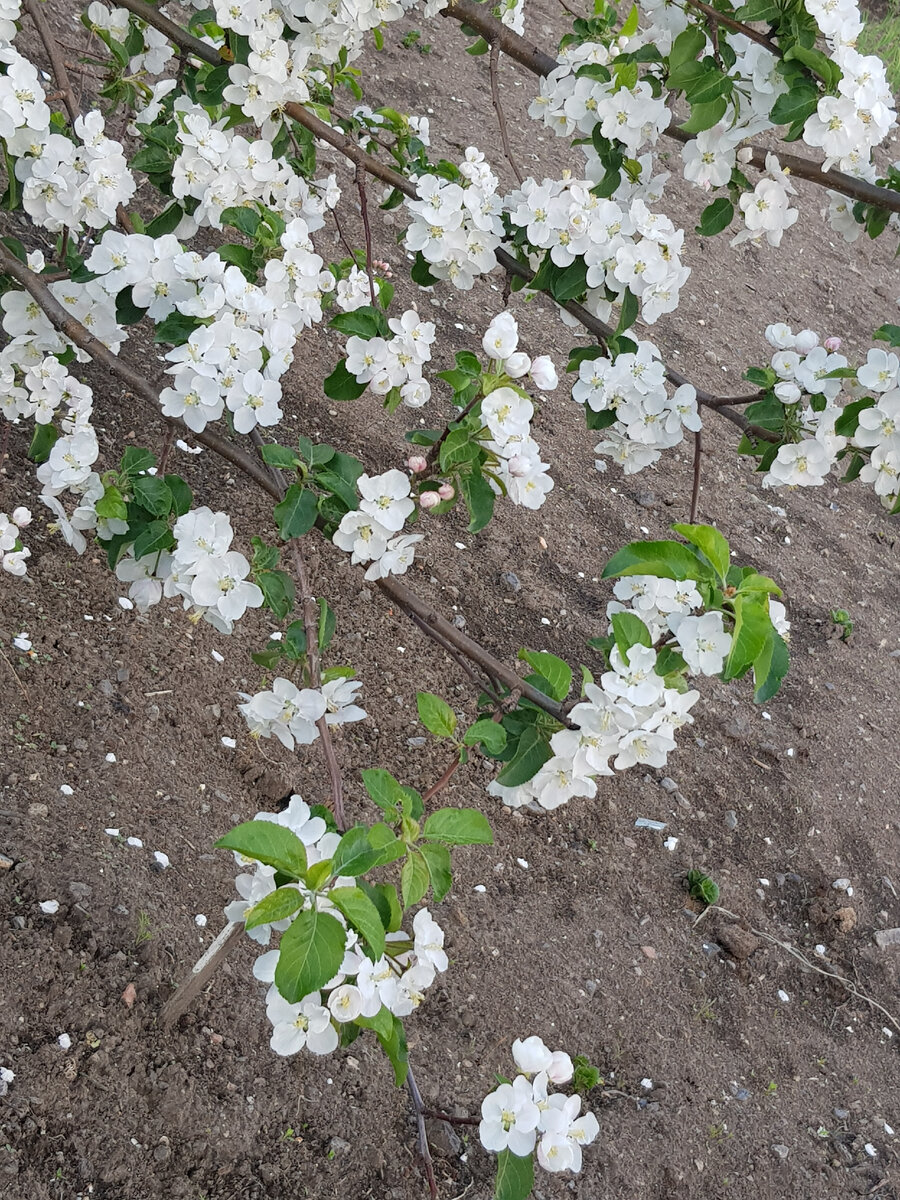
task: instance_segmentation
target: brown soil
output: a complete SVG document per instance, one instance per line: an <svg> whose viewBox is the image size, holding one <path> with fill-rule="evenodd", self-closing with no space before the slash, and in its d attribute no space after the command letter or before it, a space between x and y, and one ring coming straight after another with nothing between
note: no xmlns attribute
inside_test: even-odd
<svg viewBox="0 0 900 1200"><path fill-rule="evenodd" d="M897 533L873 496L859 486L769 494L734 448L733 429L710 418L699 519L718 523L744 561L783 581L793 623L791 676L763 715L744 685L707 684L693 729L669 764L677 792L638 770L604 783L595 802L576 801L554 815L508 814L484 795L488 772L476 763L456 777L447 800L481 806L495 825L496 846L457 853L455 891L436 913L447 930L452 964L408 1026L411 1056L428 1102L474 1114L496 1071L509 1071L511 1039L532 1034L593 1059L608 1087L591 1098L602 1128L576 1180L539 1178L536 1196L602 1199L899 1196L900 1032L886 1015L799 963L786 946L837 970L898 1017L898 949L878 949L873 933L900 924L896 737L891 716L898 681ZM236 693L260 685L250 652L266 640L266 617L249 617L229 642L166 604L141 617L116 606L119 587L95 554L78 559L45 530L37 502L28 580L1 579L0 848L16 865L0 876L0 1061L17 1075L0 1107L0 1194L18 1199L405 1200L425 1195L406 1092L394 1090L384 1058L366 1038L328 1060L273 1057L249 945L241 945L174 1033L157 1027L158 1007L222 925L221 907L233 897L231 856L211 850L217 835L296 789L313 803L328 793L316 747L293 758L269 743L253 748L235 708ZM538 515L501 507L489 533L474 540L455 516L433 524L410 583L500 656L530 645L590 663L584 640L601 632L609 588L595 580L613 548L688 516L690 453L668 452L658 470L629 479L593 471L592 438L563 388L543 405L536 434L553 466L556 488ZM804 186L805 213L779 253L694 240L686 257L694 272L679 312L651 330L663 351L706 387L738 391L741 366L766 358L762 329L774 319L845 336L853 354L894 310L892 243L839 246L818 215L822 194ZM417 787L435 781L446 762L439 745L416 746L415 691L437 690L468 716L475 710L469 680L327 545L309 554L317 587L339 614L332 661L354 663L371 717L338 740L354 818L367 815L358 769L383 764ZM373 58L369 100L424 113L431 105L441 153L478 143L508 179L490 104L486 60L465 57L452 21L426 27L429 57L399 47L406 25L388 30L386 52ZM339 339L330 335L301 346L286 426L348 447L375 470L398 464L409 413L390 418L369 397L346 409L321 401L318 382L334 363ZM177 460L200 502L230 510L241 543L264 526L266 505L208 455ZM465 1147L444 1126L433 1130L441 1197L490 1197L494 1163L471 1138ZM535 81L506 63L501 74L514 148L528 170L552 169L561 151L522 115ZM126 435L158 449L159 434L115 383L94 370L108 463ZM440 293L436 318L474 349L503 285L496 276L467 295ZM515 303L526 349L564 359L571 340L542 305ZM709 871L739 922L695 912L681 880L695 866ZM35 498L20 431L14 431L0 509ZM528 34L548 46L560 22L546 0L529 0ZM703 198L675 184L666 209L691 230ZM375 220L376 251L402 266L393 228ZM836 638L829 611L846 607L855 624L849 645ZM24 627L39 656L28 663L9 642ZM633 828L640 816L667 821L665 836ZM107 826L144 839L140 850L104 835ZM498 577L512 569L523 587L511 596ZM171 856L169 871L151 869L154 849ZM319 240L324 255L341 256L329 230ZM41 915L40 900L59 899L56 916ZM830 885L849 877L853 897Z"/></svg>

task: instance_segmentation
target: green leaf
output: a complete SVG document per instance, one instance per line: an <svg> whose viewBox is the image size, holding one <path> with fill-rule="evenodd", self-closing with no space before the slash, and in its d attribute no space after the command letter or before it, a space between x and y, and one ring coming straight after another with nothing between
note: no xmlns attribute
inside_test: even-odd
<svg viewBox="0 0 900 1200"><path fill-rule="evenodd" d="M627 662L628 651L635 645L641 645L647 647L652 647L652 638L649 630L643 621L633 612L624 611L613 614L611 620L616 645L623 659Z"/></svg>
<svg viewBox="0 0 900 1200"><path fill-rule="evenodd" d="M675 524L673 530L698 549L718 574L720 580L724 581L730 566L730 549L728 543L721 533L712 526L705 525Z"/></svg>
<svg viewBox="0 0 900 1200"><path fill-rule="evenodd" d="M451 890L452 882L450 853L446 846L436 843L426 843L419 848L428 868L435 903L440 903Z"/></svg>
<svg viewBox="0 0 900 1200"><path fill-rule="evenodd" d="M136 446L130 446L125 449L120 462L120 471L128 475L132 475L144 473L157 464L156 456L149 450Z"/></svg>
<svg viewBox="0 0 900 1200"><path fill-rule="evenodd" d="M769 114L769 119L776 125L791 125L797 122L804 122L817 109L819 98L819 90L807 79L803 79L777 98Z"/></svg>
<svg viewBox="0 0 900 1200"><path fill-rule="evenodd" d="M876 400L871 397L864 398L847 404L835 422L834 432L841 436L851 437L856 433L859 423L859 417L861 412L876 405Z"/></svg>
<svg viewBox="0 0 900 1200"><path fill-rule="evenodd" d="M238 825L215 843L216 847L232 850L248 858L272 867L293 878L303 878L307 868L307 858L304 844L297 835L287 828L272 821L255 820Z"/></svg>
<svg viewBox="0 0 900 1200"><path fill-rule="evenodd" d="M135 324L145 316L147 310L135 305L132 298L132 288L128 287L119 292L116 297L115 311L117 324L128 326Z"/></svg>
<svg viewBox="0 0 900 1200"><path fill-rule="evenodd" d="M689 25L675 40L668 56L669 69L670 73L683 63L696 60L701 51L705 48L707 40L706 35L698 26Z"/></svg>
<svg viewBox="0 0 900 1200"><path fill-rule="evenodd" d="M344 834L335 851L332 859L333 871L335 875L356 877L365 873L378 862L378 853L370 843L367 830L362 824L353 827Z"/></svg>
<svg viewBox="0 0 900 1200"><path fill-rule="evenodd" d="M507 741L507 733L503 726L489 718L485 718L477 721L466 730L463 739L463 743L468 746L481 744L489 754L498 754L505 748Z"/></svg>
<svg viewBox="0 0 900 1200"><path fill-rule="evenodd" d="M480 471L474 470L469 474L460 477L460 488L470 515L470 521L466 530L471 533L480 532L490 521L493 515L496 497L492 488Z"/></svg>
<svg viewBox="0 0 900 1200"><path fill-rule="evenodd" d="M418 849L410 848L408 855L401 872L401 891L404 909L418 904L425 895L429 887L430 877L429 869L426 861Z"/></svg>
<svg viewBox="0 0 900 1200"><path fill-rule="evenodd" d="M361 774L364 787L372 800L381 810L392 815L394 810L400 812L405 793L398 781L386 770L380 768L363 770Z"/></svg>
<svg viewBox="0 0 900 1200"><path fill-rule="evenodd" d="M294 887L283 886L268 894L245 914L245 927L248 931L261 925L274 923L286 919L304 905L304 895Z"/></svg>
<svg viewBox="0 0 900 1200"><path fill-rule="evenodd" d="M173 232L184 217L184 209L180 203L176 201L171 204L148 223L145 230L146 235L154 238L158 238Z"/></svg>
<svg viewBox="0 0 900 1200"><path fill-rule="evenodd" d="M319 616L317 638L319 650L324 651L329 646L334 634L336 626L336 616L325 598L318 598Z"/></svg>
<svg viewBox="0 0 900 1200"><path fill-rule="evenodd" d="M283 620L290 612L293 607L295 599L295 586L291 577L285 572L281 570L263 570L255 573L254 580L263 593L264 603L275 615L279 620Z"/></svg>
<svg viewBox="0 0 900 1200"><path fill-rule="evenodd" d="M187 342L193 332L204 324L196 317L185 315L175 310L157 324L154 334L154 342L171 344L176 346Z"/></svg>
<svg viewBox="0 0 900 1200"><path fill-rule="evenodd" d="M548 740L533 726L529 726L521 735L516 745L515 751L510 760L497 777L497 783L505 787L516 787L530 780L552 755Z"/></svg>
<svg viewBox="0 0 900 1200"><path fill-rule="evenodd" d="M351 926L361 934L373 952L376 960L385 953L385 929L377 907L367 895L358 887L340 887L331 889L328 893L328 898L347 919Z"/></svg>
<svg viewBox="0 0 900 1200"><path fill-rule="evenodd" d="M344 956L346 937L345 929L335 917L311 908L299 914L281 937L280 951L275 973L275 983L282 996L290 1003L297 1003L310 993L318 990L337 974Z"/></svg>
<svg viewBox="0 0 900 1200"><path fill-rule="evenodd" d="M873 340L887 341L891 347L896 347L900 346L900 326L888 323L881 326L873 333Z"/></svg>
<svg viewBox="0 0 900 1200"><path fill-rule="evenodd" d="M472 440L472 434L470 429L464 427L452 430L442 444L440 451L440 464L442 472L449 473L455 468L465 463L475 461L483 456L481 445Z"/></svg>
<svg viewBox="0 0 900 1200"><path fill-rule="evenodd" d="M427 262L419 250L416 254L414 263L410 273L412 281L421 287L429 287L438 282L438 278L431 273Z"/></svg>
<svg viewBox="0 0 900 1200"><path fill-rule="evenodd" d="M126 520L128 511L126 504L119 489L112 485L106 485L103 496L95 504L95 510L97 517L109 520Z"/></svg>
<svg viewBox="0 0 900 1200"><path fill-rule="evenodd" d="M167 484L157 476L143 475L132 479L132 490L134 498L141 506L154 516L167 516L172 508L172 494Z"/></svg>
<svg viewBox="0 0 900 1200"><path fill-rule="evenodd" d="M173 164L173 157L164 147L154 144L150 144L137 151L131 159L129 164L132 170L139 170L149 174L166 174L170 172Z"/></svg>
<svg viewBox="0 0 900 1200"><path fill-rule="evenodd" d="M168 548L174 545L174 539L167 521L157 520L147 525L135 539L133 545L133 553L136 560Z"/></svg>
<svg viewBox="0 0 900 1200"><path fill-rule="evenodd" d="M507 1149L500 1152L498 1156L494 1200L526 1200L531 1195L534 1185L534 1174L533 1153L521 1158Z"/></svg>
<svg viewBox="0 0 900 1200"><path fill-rule="evenodd" d="M417 693L416 701L419 717L425 728L438 737L452 737L455 731L457 723L456 715L447 703L437 695L425 692Z"/></svg>
<svg viewBox="0 0 900 1200"><path fill-rule="evenodd" d="M329 322L330 326L347 335L358 336L367 341L376 336L391 337L390 330L384 313L379 309L368 306L363 306L353 311L340 313Z"/></svg>
<svg viewBox="0 0 900 1200"><path fill-rule="evenodd" d="M364 1029L372 1029L379 1037L390 1038L393 1032L393 1014L383 1005L373 1018L357 1017L355 1024Z"/></svg>
<svg viewBox="0 0 900 1200"><path fill-rule="evenodd" d="M683 672L686 668L686 662L682 654L670 646L662 646L658 652L655 673L664 678L677 672Z"/></svg>
<svg viewBox="0 0 900 1200"><path fill-rule="evenodd" d="M238 206L226 208L221 214L220 220L223 225L230 225L252 239L259 228L261 221L260 213L254 208Z"/></svg>
<svg viewBox="0 0 900 1200"><path fill-rule="evenodd" d="M757 703L764 703L772 698L779 690L782 682L789 668L789 650L783 638L773 629L765 647L753 664L755 690L754 699Z"/></svg>
<svg viewBox="0 0 900 1200"><path fill-rule="evenodd" d="M356 379L346 368L346 358L342 358L337 364L329 376L324 380L323 389L326 396L334 401L352 401L357 399L366 391L367 383L358 383Z"/></svg>
<svg viewBox="0 0 900 1200"><path fill-rule="evenodd" d="M258 276L253 263L254 253L251 247L230 243L216 247L216 252L220 259L227 263L238 267L251 282Z"/></svg>
<svg viewBox="0 0 900 1200"><path fill-rule="evenodd" d="M701 215L699 224L695 227L695 231L698 235L710 237L718 234L730 225L734 215L734 207L731 201L725 197L719 197L704 209Z"/></svg>
<svg viewBox="0 0 900 1200"><path fill-rule="evenodd" d="M571 687L572 679L572 670L565 661L550 653L521 649L518 657L529 664L548 684L551 689L549 693L554 700L561 701L566 697Z"/></svg>
<svg viewBox="0 0 900 1200"><path fill-rule="evenodd" d="M724 96L717 99L703 103L698 103L692 106L691 117L679 127L682 131L690 133L698 133L706 130L717 124L724 115L727 108L727 101Z"/></svg>
<svg viewBox="0 0 900 1200"><path fill-rule="evenodd" d="M741 581L737 588L738 593L762 592L778 596L782 595L781 589L771 578L758 574L750 568L744 568L742 574Z"/></svg>
<svg viewBox="0 0 900 1200"><path fill-rule="evenodd" d="M474 378L480 377L482 369L481 363L476 355L469 351L462 350L455 353L455 360L458 368L465 373Z"/></svg>
<svg viewBox="0 0 900 1200"><path fill-rule="evenodd" d="M690 894L694 899L707 905L713 905L718 902L720 891L718 885L708 876L704 872L695 869L688 872L686 879Z"/></svg>
<svg viewBox="0 0 900 1200"><path fill-rule="evenodd" d="M820 50L805 46L797 42L788 48L784 55L785 61L798 60L814 74L821 78L829 91L835 88L840 80L842 74L839 65Z"/></svg>
<svg viewBox="0 0 900 1200"><path fill-rule="evenodd" d="M317 501L314 493L298 484L292 484L287 490L282 501L275 505L273 513L281 538L286 541L296 537L301 537L311 529L315 523L318 514Z"/></svg>
<svg viewBox="0 0 900 1200"><path fill-rule="evenodd" d="M672 541L646 541L632 543L618 551L607 563L602 573L604 579L619 576L642 574L677 580L713 580L714 574L713 569L703 562L687 547L680 543Z"/></svg>
<svg viewBox="0 0 900 1200"><path fill-rule="evenodd" d="M386 865L404 856L406 852L406 844L402 839L397 837L392 828L384 822L378 822L369 828L368 839L377 856L376 866Z"/></svg>
<svg viewBox="0 0 900 1200"><path fill-rule="evenodd" d="M732 646L724 665L723 680L741 677L761 653L773 629L768 610L768 598L759 592L746 595L737 594L732 601L735 618Z"/></svg>
<svg viewBox="0 0 900 1200"><path fill-rule="evenodd" d="M422 833L423 838L453 845L468 845L472 844L487 845L493 844L493 834L490 826L484 815L475 808L441 808L426 819Z"/></svg>
<svg viewBox="0 0 900 1200"><path fill-rule="evenodd" d="M360 878L357 885L369 898L375 906L379 913L383 927L388 932L395 932L400 929L402 922L402 912L396 888L391 884L371 884Z"/></svg>
<svg viewBox="0 0 900 1200"><path fill-rule="evenodd" d="M621 304L619 319L616 328L616 335L622 333L633 325L637 317L639 309L639 298L627 288L620 298Z"/></svg>
<svg viewBox="0 0 900 1200"><path fill-rule="evenodd" d="M54 445L60 436L59 432L51 422L44 424L35 424L34 431L27 455L31 461L40 464L47 461Z"/></svg>
<svg viewBox="0 0 900 1200"><path fill-rule="evenodd" d="M172 495L172 504L171 511L177 518L189 512L192 501L192 492L189 486L180 476L173 474L165 474L164 480Z"/></svg>
<svg viewBox="0 0 900 1200"><path fill-rule="evenodd" d="M402 1021L392 1014L392 1028L390 1036L386 1037L376 1031L376 1035L394 1069L395 1082L397 1087L401 1087L405 1084L409 1068L407 1047L405 1031Z"/></svg>

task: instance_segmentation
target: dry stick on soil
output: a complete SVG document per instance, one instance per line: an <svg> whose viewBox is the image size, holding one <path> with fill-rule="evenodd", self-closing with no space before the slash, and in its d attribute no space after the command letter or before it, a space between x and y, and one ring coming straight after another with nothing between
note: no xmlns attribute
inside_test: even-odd
<svg viewBox="0 0 900 1200"><path fill-rule="evenodd" d="M430 1152L425 1125L425 1110L421 1094L411 1067L407 1069L407 1084L414 1110L418 1133L418 1149L422 1159L429 1188L431 1200L437 1200L438 1192L434 1173L432 1157Z"/></svg>
<svg viewBox="0 0 900 1200"><path fill-rule="evenodd" d="M243 931L243 922L229 922L207 949L194 966L190 973L174 994L160 1009L159 1020L164 1028L170 1027L185 1013L227 955L237 944Z"/></svg>
<svg viewBox="0 0 900 1200"><path fill-rule="evenodd" d="M513 156L508 136L507 125L499 91L499 67L500 49L499 45L491 45L489 64L490 83L493 104L497 118L502 143L507 160L519 184L523 183L523 177Z"/></svg>
<svg viewBox="0 0 900 1200"><path fill-rule="evenodd" d="M443 16L452 18L472 28L491 45L498 44L502 52L536 75L546 76L559 65L557 60L535 46L493 17L487 7L474 0L451 0L449 6L441 12ZM900 193L873 184L838 171L823 171L819 163L793 154L778 152L780 165L794 175L857 200L877 205L892 212L900 212ZM767 149L748 143L752 151L751 165L764 170ZM695 136L671 125L663 134L682 142L692 141ZM128 8L137 0L130 0L123 6ZM721 20L722 14L715 10L717 19Z"/></svg>
<svg viewBox="0 0 900 1200"><path fill-rule="evenodd" d="M789 943L759 929L750 927L750 933L784 950L811 971L838 983L854 997L863 1001L886 1017L900 1034L900 1021L892 1013L866 993L857 987L855 983L839 973L827 970L813 962ZM714 910L733 920L742 922L744 918L718 905L712 905L703 912Z"/></svg>

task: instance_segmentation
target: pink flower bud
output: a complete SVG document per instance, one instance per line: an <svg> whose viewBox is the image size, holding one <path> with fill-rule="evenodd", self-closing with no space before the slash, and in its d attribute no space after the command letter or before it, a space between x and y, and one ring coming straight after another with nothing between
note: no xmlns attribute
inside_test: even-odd
<svg viewBox="0 0 900 1200"><path fill-rule="evenodd" d="M455 495L455 489L451 484L444 482L446 483L441 484L437 493L442 500L451 500Z"/></svg>
<svg viewBox="0 0 900 1200"><path fill-rule="evenodd" d="M824 343L824 348L831 353L834 353L840 350L842 343L842 339L839 337L833 336L825 339Z"/></svg>
<svg viewBox="0 0 900 1200"><path fill-rule="evenodd" d="M438 493L432 489L421 494L419 498L420 507L425 510L433 508L440 503L440 497Z"/></svg>
<svg viewBox="0 0 900 1200"><path fill-rule="evenodd" d="M21 529L26 527L32 522L32 515L29 509L24 506L19 506L12 512L12 522Z"/></svg>
<svg viewBox="0 0 900 1200"><path fill-rule="evenodd" d="M421 473L427 470L428 465L427 460L423 455L411 455L407 461L407 465L410 471L414 473Z"/></svg>

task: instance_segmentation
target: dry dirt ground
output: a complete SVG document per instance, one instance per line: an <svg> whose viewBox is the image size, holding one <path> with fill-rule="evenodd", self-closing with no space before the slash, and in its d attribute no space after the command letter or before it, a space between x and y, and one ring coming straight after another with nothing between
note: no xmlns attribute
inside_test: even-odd
<svg viewBox="0 0 900 1200"><path fill-rule="evenodd" d="M897 527L859 485L770 494L734 451L733 429L710 417L699 518L719 524L743 561L783 581L793 627L791 676L763 714L744 685L709 683L665 780L634 770L552 815L508 814L483 793L488 773L477 764L457 776L447 801L480 805L495 826L496 846L458 853L456 887L436 915L447 930L452 964L408 1026L412 1059L428 1102L474 1114L496 1071L510 1069L511 1039L531 1034L592 1058L608 1085L590 1098L602 1128L577 1179L541 1177L536 1196L612 1200L900 1195L899 949L878 949L874 932L900 925L897 740L892 721L900 652ZM328 787L315 747L293 759L268 742L254 748L235 709L236 694L262 681L249 655L266 640L266 617L249 617L229 641L165 604L143 617L117 607L118 586L95 555L77 558L45 530L39 503L27 580L1 579L0 848L16 865L0 876L0 1061L17 1075L0 1106L0 1194L19 1200L331 1200L408 1200L425 1195L406 1092L393 1089L386 1062L366 1038L328 1060L273 1057L249 945L240 947L174 1033L157 1027L158 1007L221 925L235 870L214 839L293 789L318 802ZM613 548L688 516L690 455L668 452L658 469L629 479L593 471L592 439L563 387L543 404L536 429L557 485L539 514L501 506L489 532L474 540L456 517L435 522L408 582L508 661L524 645L591 663L585 640L601 632L609 588L596 579ZM806 212L779 252L693 240L685 259L694 270L679 312L652 329L665 354L705 386L738 391L742 367L765 357L762 329L776 319L845 336L853 353L895 312L896 276L891 243L839 246L820 217L821 192L801 186ZM475 711L469 680L327 545L310 554L316 585L339 614L332 661L355 664L370 716L338 741L354 818L365 814L358 769L383 764L413 785L427 787L445 766L439 746L417 744L416 690L439 691L464 715ZM486 60L465 57L458 27L438 21L423 31L429 55L399 45L409 23L389 28L385 52L372 58L368 100L432 116L436 146L448 156L475 142L510 180L491 111ZM313 337L302 346L287 395L288 428L350 448L375 471L398 464L409 413L388 417L370 397L338 409L322 399L319 382L336 360L338 339ZM178 460L199 502L231 511L240 542L266 525L266 505L207 454ZM433 1127L440 1196L488 1200L494 1165L477 1143ZM477 348L486 318L501 305L501 279L418 303L447 329L446 348ZM528 171L559 163L559 148L523 116L535 81L507 63L501 77L514 148ZM112 462L123 434L158 449L159 434L111 378L89 373L103 408L102 452ZM564 360L571 338L540 303L514 303L527 349ZM691 867L708 870L740 924L692 910L682 880ZM35 498L21 433L14 430L0 509ZM529 34L546 45L562 30L559 13L543 0L528 7ZM666 209L690 230L703 198L675 185ZM399 266L397 225L375 220L376 251ZM797 961L788 944L885 1007L880 1010ZM854 619L850 644L836 638L829 612L840 606ZM28 663L9 643L24 628L38 656ZM160 370L148 345L129 350L152 376ZM665 835L634 829L638 816L667 822ZM104 835L107 826L144 840L140 850ZM324 256L341 257L329 229L319 237ZM150 867L157 848L173 862L162 874ZM499 581L511 569L522 587L513 595ZM40 900L59 899L56 916L41 915Z"/></svg>

